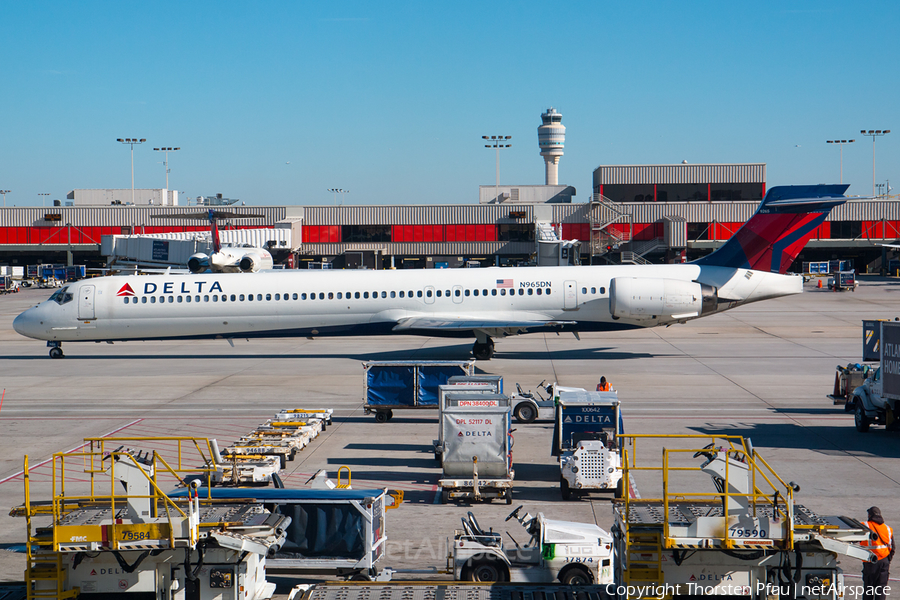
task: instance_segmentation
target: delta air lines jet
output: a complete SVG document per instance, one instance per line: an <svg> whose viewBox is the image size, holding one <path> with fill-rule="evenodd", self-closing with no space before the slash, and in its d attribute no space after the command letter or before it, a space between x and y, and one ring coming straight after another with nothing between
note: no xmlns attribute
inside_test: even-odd
<svg viewBox="0 0 900 600"><path fill-rule="evenodd" d="M247 273L170 274L149 276L111 276L84 280L61 287L49 299L17 316L12 326L22 335L47 341L51 357L62 358L62 342L309 336L350 336L399 334L475 338L473 355L483 361L492 358L495 338L532 332L575 332L620 330L681 323L753 302L802 292L802 277L784 274L833 207L843 203L848 185L775 186L766 195L755 214L719 250L689 264L411 270L262 271Z"/></svg>

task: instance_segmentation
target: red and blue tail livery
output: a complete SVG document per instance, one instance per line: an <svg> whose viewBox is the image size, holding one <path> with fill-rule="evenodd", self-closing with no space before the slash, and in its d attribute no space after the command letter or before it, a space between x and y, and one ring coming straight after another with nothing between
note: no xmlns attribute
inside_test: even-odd
<svg viewBox="0 0 900 600"><path fill-rule="evenodd" d="M784 274L828 215L831 209L847 201L844 193L850 184L823 184L824 185L777 186L769 190L756 212L725 245L706 257L696 260L694 264L750 269Z"/></svg>

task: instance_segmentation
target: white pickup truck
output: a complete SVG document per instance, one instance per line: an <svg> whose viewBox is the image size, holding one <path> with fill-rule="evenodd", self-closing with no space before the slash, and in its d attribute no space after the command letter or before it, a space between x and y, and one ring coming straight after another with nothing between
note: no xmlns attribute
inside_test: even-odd
<svg viewBox="0 0 900 600"><path fill-rule="evenodd" d="M897 429L900 424L900 418L898 406L900 399L885 396L883 392L883 383L881 375L881 367L875 369L863 383L852 391L850 401L854 408L856 429L860 432L867 432L872 424L885 425L887 429Z"/></svg>

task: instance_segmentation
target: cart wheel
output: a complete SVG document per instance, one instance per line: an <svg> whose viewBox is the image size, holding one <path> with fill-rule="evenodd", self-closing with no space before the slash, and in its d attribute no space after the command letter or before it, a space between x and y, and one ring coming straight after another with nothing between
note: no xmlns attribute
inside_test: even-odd
<svg viewBox="0 0 900 600"><path fill-rule="evenodd" d="M516 405L514 412L517 421L521 423L533 423L537 417L537 411L533 405L530 402L524 401Z"/></svg>
<svg viewBox="0 0 900 600"><path fill-rule="evenodd" d="M393 416L393 414L392 410L388 409L386 412L387 416L387 420L391 420Z"/></svg>
<svg viewBox="0 0 900 600"><path fill-rule="evenodd" d="M614 493L614 498L619 499L624 498L624 479L620 479L616 486Z"/></svg>
<svg viewBox="0 0 900 600"><path fill-rule="evenodd" d="M512 504L512 491L511 489L507 490L505 497L507 506Z"/></svg>
<svg viewBox="0 0 900 600"><path fill-rule="evenodd" d="M390 418L387 413L388 412L382 411L378 411L375 415L375 421L378 423L386 423L389 419Z"/></svg>
<svg viewBox="0 0 900 600"><path fill-rule="evenodd" d="M508 580L508 575L502 563L497 559L485 557L474 561L467 567L465 579L469 581L478 582L502 582Z"/></svg>
<svg viewBox="0 0 900 600"><path fill-rule="evenodd" d="M368 574L361 572L357 572L352 575L347 579L350 581L372 581L372 578Z"/></svg>
<svg viewBox="0 0 900 600"><path fill-rule="evenodd" d="M588 585L592 583L592 580L589 572L584 567L578 566L573 566L560 575L560 580L563 585L574 585L572 586Z"/></svg>
<svg viewBox="0 0 900 600"><path fill-rule="evenodd" d="M571 499L571 493L568 481L563 477L561 477L560 482L560 487L561 495L563 500L567 501Z"/></svg>
<svg viewBox="0 0 900 600"><path fill-rule="evenodd" d="M441 492L441 503L444 504L451 504L450 491L446 489L442 489Z"/></svg>

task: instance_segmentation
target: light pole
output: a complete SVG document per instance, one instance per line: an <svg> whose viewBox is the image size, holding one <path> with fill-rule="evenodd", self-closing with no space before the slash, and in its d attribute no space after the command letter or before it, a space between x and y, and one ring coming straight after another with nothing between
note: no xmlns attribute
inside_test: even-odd
<svg viewBox="0 0 900 600"><path fill-rule="evenodd" d="M39 193L37 194L41 197L42 203L42 207L46 206L44 205L45 197L46 197L50 195L49 193Z"/></svg>
<svg viewBox="0 0 900 600"><path fill-rule="evenodd" d="M844 144L854 143L856 141L852 139L850 140L827 140L826 143L833 144L840 144L840 182L842 185L842 153Z"/></svg>
<svg viewBox="0 0 900 600"><path fill-rule="evenodd" d="M121 143L131 145L131 171L132 193L132 206L135 202L134 181L134 173L133 150L134 145L137 144L139 145L146 141L145 137L140 139L134 138L118 138L117 141Z"/></svg>
<svg viewBox="0 0 900 600"><path fill-rule="evenodd" d="M165 152L165 157L164 164L166 175L166 190L170 189L169 188L169 176L170 170L168 164L168 153L180 150L180 147L165 147L161 148L154 148L153 151L158 151Z"/></svg>
<svg viewBox="0 0 900 600"><path fill-rule="evenodd" d="M877 137L886 135L886 134L890 133L890 130L861 130L861 134L872 137L873 141L873 170L872 168L873 197L875 194L875 141Z"/></svg>
<svg viewBox="0 0 900 600"><path fill-rule="evenodd" d="M337 192L342 194L342 198L341 205L343 205L344 198L344 194L349 192L349 190L345 190L338 188L333 188L326 190L333 193L334 195L334 202L336 206L336 196Z"/></svg>
<svg viewBox="0 0 900 600"><path fill-rule="evenodd" d="M497 202L500 203L499 192L499 149L511 147L511 144L505 144L504 142L511 139L512 136L482 136L482 139L488 141L485 145L486 148L496 148L496 171L495 194Z"/></svg>
<svg viewBox="0 0 900 600"><path fill-rule="evenodd" d="M11 190L0 190L0 195L4 196L3 197L3 207L6 207L6 200L5 198L6 194L11 193Z"/></svg>

